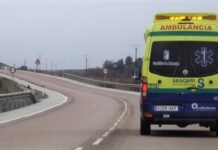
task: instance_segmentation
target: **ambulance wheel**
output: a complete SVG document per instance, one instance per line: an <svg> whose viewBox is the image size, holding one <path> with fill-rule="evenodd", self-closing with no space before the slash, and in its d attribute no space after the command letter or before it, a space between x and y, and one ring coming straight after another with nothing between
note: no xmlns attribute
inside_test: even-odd
<svg viewBox="0 0 218 150"><path fill-rule="evenodd" d="M149 121L145 119L144 121L141 117L140 124L140 134L143 135L150 135L151 131L151 125Z"/></svg>

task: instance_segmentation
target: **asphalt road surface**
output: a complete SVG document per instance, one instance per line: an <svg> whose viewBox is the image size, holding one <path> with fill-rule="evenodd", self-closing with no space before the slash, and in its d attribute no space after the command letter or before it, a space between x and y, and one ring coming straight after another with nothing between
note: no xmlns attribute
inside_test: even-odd
<svg viewBox="0 0 218 150"><path fill-rule="evenodd" d="M119 92L86 86L72 82L42 75L18 71L16 75L21 77L23 79L40 84L44 84L45 87L61 93L68 97L68 102L58 107L43 113L27 118L0 125L0 149L3 150L181 150L218 150L218 139L207 129L196 126L191 126L185 129L181 129L175 126L164 126L160 128L156 126L152 126L152 134L149 136L141 136L139 133L139 95L126 92Z"/></svg>

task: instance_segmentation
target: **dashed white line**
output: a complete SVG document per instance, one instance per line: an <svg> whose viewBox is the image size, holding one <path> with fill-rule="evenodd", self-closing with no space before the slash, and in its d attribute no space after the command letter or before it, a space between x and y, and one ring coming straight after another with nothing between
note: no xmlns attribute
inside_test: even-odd
<svg viewBox="0 0 218 150"><path fill-rule="evenodd" d="M83 147L78 147L74 150L83 150Z"/></svg>
<svg viewBox="0 0 218 150"><path fill-rule="evenodd" d="M99 138L91 145L95 146L99 145L104 139L106 137L119 125L119 123L123 118L126 114L128 109L128 107L127 102L123 101L121 102L124 104L125 108L121 115L122 116L119 116L118 120L115 122L111 128L109 128L109 130L102 135L101 138Z"/></svg>
<svg viewBox="0 0 218 150"><path fill-rule="evenodd" d="M105 138L99 138L91 145L94 145L95 146L100 144L104 139Z"/></svg>
<svg viewBox="0 0 218 150"><path fill-rule="evenodd" d="M106 132L101 136L105 138L106 137L111 133L107 131L108 132Z"/></svg>
<svg viewBox="0 0 218 150"><path fill-rule="evenodd" d="M113 126L116 127L118 124L118 122L115 122Z"/></svg>
<svg viewBox="0 0 218 150"><path fill-rule="evenodd" d="M110 128L109 131L112 131L116 128L114 126Z"/></svg>
<svg viewBox="0 0 218 150"><path fill-rule="evenodd" d="M121 102L124 104L125 108L121 115L120 115L118 119L113 125L113 126L108 129L108 131L107 131L99 138L95 140L92 144L93 146L97 146L111 133L119 124L122 120L126 114L128 110L128 107L127 102L123 101ZM83 150L83 147L79 147L74 150Z"/></svg>
<svg viewBox="0 0 218 150"><path fill-rule="evenodd" d="M123 119L121 118L120 118L116 121L119 122Z"/></svg>

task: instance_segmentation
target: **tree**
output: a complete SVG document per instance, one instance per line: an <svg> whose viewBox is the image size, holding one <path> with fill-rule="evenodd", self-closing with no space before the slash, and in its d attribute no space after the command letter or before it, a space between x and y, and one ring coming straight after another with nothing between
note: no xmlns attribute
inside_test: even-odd
<svg viewBox="0 0 218 150"><path fill-rule="evenodd" d="M24 65L23 65L19 68L22 70L28 70L28 67Z"/></svg>
<svg viewBox="0 0 218 150"><path fill-rule="evenodd" d="M117 65L116 69L120 71L123 71L124 69L125 68L123 59L121 59L117 61Z"/></svg>
<svg viewBox="0 0 218 150"><path fill-rule="evenodd" d="M37 70L38 70L40 63L40 59L38 57L35 61L36 67L37 65Z"/></svg>
<svg viewBox="0 0 218 150"><path fill-rule="evenodd" d="M138 58L137 61L137 66L139 66L141 68L143 64L143 62L142 58Z"/></svg>
<svg viewBox="0 0 218 150"><path fill-rule="evenodd" d="M127 56L125 60L125 64L129 69L133 63L132 57L131 56Z"/></svg>
<svg viewBox="0 0 218 150"><path fill-rule="evenodd" d="M103 68L112 69L113 69L113 61L107 60L106 60L103 65Z"/></svg>

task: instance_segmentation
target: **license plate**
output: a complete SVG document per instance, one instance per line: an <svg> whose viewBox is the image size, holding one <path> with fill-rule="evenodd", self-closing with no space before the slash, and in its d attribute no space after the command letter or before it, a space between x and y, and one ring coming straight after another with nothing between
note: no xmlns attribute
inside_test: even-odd
<svg viewBox="0 0 218 150"><path fill-rule="evenodd" d="M163 111L167 112L165 111L170 112L175 112L179 111L179 107L174 105L167 106L165 105L157 105L154 107L155 111Z"/></svg>

